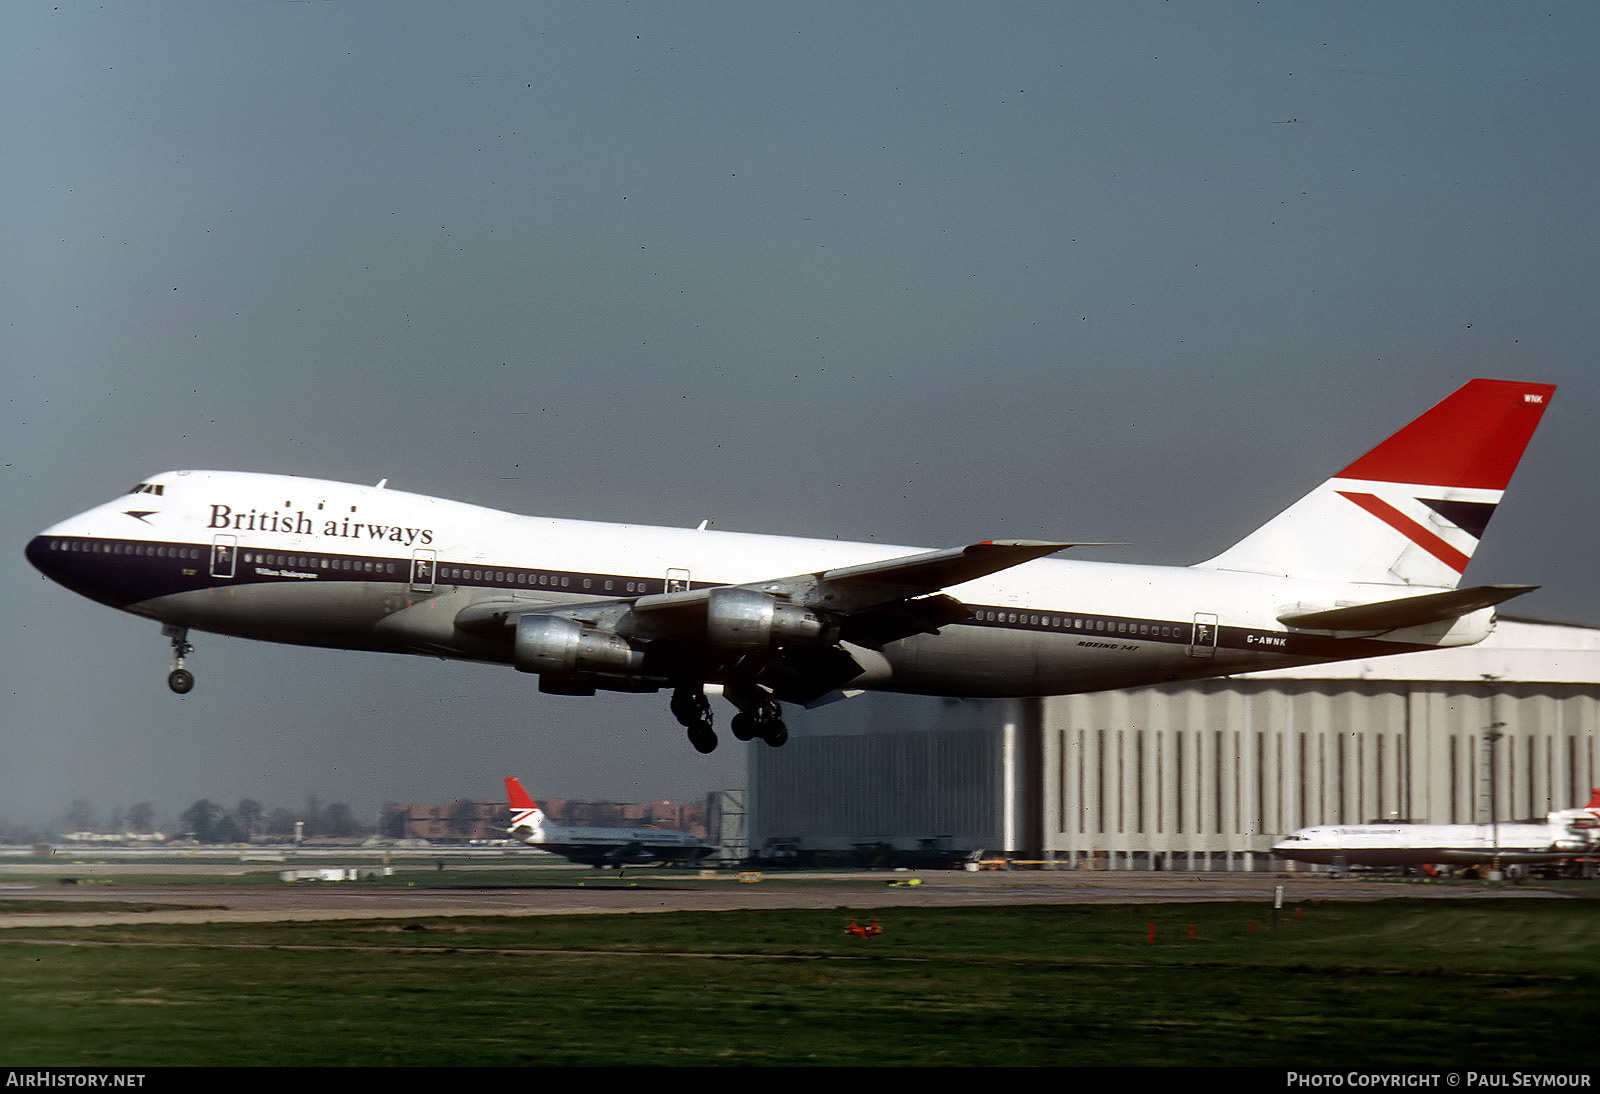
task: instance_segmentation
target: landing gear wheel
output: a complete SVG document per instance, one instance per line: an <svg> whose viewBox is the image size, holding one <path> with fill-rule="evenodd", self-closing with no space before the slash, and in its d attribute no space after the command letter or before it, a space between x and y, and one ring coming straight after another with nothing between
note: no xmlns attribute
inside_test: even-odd
<svg viewBox="0 0 1600 1094"><path fill-rule="evenodd" d="M716 735L707 722L689 728L688 734L691 745L701 754L709 754L715 750L718 744Z"/></svg>
<svg viewBox="0 0 1600 1094"><path fill-rule="evenodd" d="M702 687L698 685L682 685L675 689L670 701L670 709L678 723L687 728L692 729L701 724L709 727L711 723L711 709Z"/></svg>
<svg viewBox="0 0 1600 1094"><path fill-rule="evenodd" d="M783 709L770 688L747 679L726 685L724 694L739 712L731 719L731 729L734 736L741 741L760 739L772 748L781 747L788 739L788 732L783 719Z"/></svg>
<svg viewBox="0 0 1600 1094"><path fill-rule="evenodd" d="M687 729L689 740L697 751L706 755L717 748L717 738L712 726L711 708L700 683L679 685L674 691L670 703L670 708L676 720Z"/></svg>
<svg viewBox="0 0 1600 1094"><path fill-rule="evenodd" d="M185 657L195 649L187 642L187 628L169 624L162 627L162 634L169 639L173 654L172 669L168 677L168 686L175 694L184 695L191 691L195 681L192 673L185 669Z"/></svg>

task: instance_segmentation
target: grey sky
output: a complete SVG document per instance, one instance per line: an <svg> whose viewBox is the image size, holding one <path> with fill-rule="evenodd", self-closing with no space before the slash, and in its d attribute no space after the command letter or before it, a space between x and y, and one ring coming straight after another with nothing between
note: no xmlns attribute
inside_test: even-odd
<svg viewBox="0 0 1600 1094"><path fill-rule="evenodd" d="M1546 585L1516 607L1549 618L1600 624L1595 567L1595 180L1600 177L1600 14L1591 4L638 4L196 3L13 3L0 8L0 312L6 541L12 548L0 664L6 706L0 818L56 817L79 795L106 808L149 799L170 816L198 797L295 805L310 791L369 813L382 801L495 796L503 773L559 796L688 797L740 781L743 745L694 755L658 697L553 698L510 670L196 637L196 692L181 702L165 690L167 651L155 625L93 605L38 577L20 556L29 535L164 468L218 466L390 484L522 512L943 546L998 535L1127 540L1126 561L1193 562L1221 549L1469 377L1551 380L1562 387L1468 578Z"/></svg>

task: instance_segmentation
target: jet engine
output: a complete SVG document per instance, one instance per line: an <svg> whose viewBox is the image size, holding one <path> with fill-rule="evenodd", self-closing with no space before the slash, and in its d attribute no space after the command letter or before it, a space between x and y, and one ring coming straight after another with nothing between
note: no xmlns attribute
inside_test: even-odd
<svg viewBox="0 0 1600 1094"><path fill-rule="evenodd" d="M520 671L565 677L591 673L634 677L643 674L644 652L616 634L585 626L579 621L564 617L540 614L522 615L517 621L513 652L513 666Z"/></svg>
<svg viewBox="0 0 1600 1094"><path fill-rule="evenodd" d="M709 591L706 619L707 642L711 648L726 655L740 655L763 652L778 646L794 643L812 644L832 640L830 624L814 612L760 591L737 587L719 587Z"/></svg>

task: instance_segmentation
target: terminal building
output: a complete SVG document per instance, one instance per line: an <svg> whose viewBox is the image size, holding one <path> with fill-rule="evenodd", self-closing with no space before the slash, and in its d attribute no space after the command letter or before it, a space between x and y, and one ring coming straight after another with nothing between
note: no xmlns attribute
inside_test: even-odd
<svg viewBox="0 0 1600 1094"><path fill-rule="evenodd" d="M1268 869L1272 842L1290 830L1313 825L1397 821L1451 823L1532 818L1584 803L1600 777L1600 629L1502 618L1492 636L1476 646L1109 692L1022 700L958 700L867 694L792 718L790 742L780 750L751 746L747 831L750 852L942 849L1082 868L1125 869Z"/></svg>

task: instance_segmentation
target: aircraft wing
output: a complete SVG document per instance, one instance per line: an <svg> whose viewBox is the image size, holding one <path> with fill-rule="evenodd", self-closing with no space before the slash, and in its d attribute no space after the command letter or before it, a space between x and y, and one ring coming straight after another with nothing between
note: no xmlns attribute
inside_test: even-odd
<svg viewBox="0 0 1600 1094"><path fill-rule="evenodd" d="M514 626L516 618L530 613L568 617L595 626L617 625L620 634L647 639L702 630L709 602L722 589L743 589L807 608L848 616L879 607L899 605L897 613L935 627L968 615L950 596L931 601L926 595L1076 546L1098 546L1102 544L1012 540L998 540L736 586L720 586L625 598L612 598L574 604L542 604L512 599L479 602L462 610L455 619L460 628L482 632L494 627Z"/></svg>
<svg viewBox="0 0 1600 1094"><path fill-rule="evenodd" d="M875 648L970 617L967 606L939 591L1073 547L1099 544L996 539L959 547L732 586L719 586L571 604L538 604L523 600L501 599L469 605L454 617L457 628L482 634L514 634L527 615L553 616L620 639L652 656L704 663L767 662L766 679L790 701L809 702L857 676L862 670L840 642Z"/></svg>
<svg viewBox="0 0 1600 1094"><path fill-rule="evenodd" d="M1073 547L1088 545L1062 542L1008 540L992 541L737 586L812 609L849 615L880 606L908 601ZM658 617L663 623L676 615L701 615L713 589L701 589L642 597L634 602L634 611L647 620ZM965 609L955 618L966 618Z"/></svg>
<svg viewBox="0 0 1600 1094"><path fill-rule="evenodd" d="M802 578L790 578L789 582L813 581L826 589L827 599L847 602L880 602L886 593L895 593L895 600L924 594L969 581L1077 546L1091 546L1096 544L1019 540L996 540L898 558L832 569Z"/></svg>

